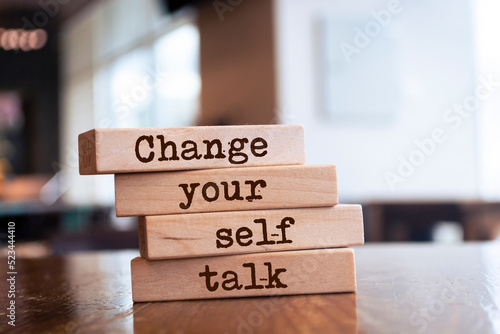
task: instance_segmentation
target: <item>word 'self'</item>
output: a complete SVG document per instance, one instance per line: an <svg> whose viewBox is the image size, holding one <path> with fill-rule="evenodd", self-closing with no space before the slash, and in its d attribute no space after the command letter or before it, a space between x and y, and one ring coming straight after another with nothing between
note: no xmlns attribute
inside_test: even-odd
<svg viewBox="0 0 500 334"><path fill-rule="evenodd" d="M319 246L327 248L360 245L364 243L362 210L360 205L337 205L331 207L261 210L249 211L220 212L183 215L164 215L139 217L139 236L141 257L150 260L237 254L317 248Z"/></svg>

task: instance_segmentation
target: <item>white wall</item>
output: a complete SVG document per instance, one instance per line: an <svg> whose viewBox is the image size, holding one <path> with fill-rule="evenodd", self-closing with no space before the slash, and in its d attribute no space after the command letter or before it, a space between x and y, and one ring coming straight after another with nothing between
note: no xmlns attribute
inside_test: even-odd
<svg viewBox="0 0 500 334"><path fill-rule="evenodd" d="M340 202L379 199L453 199L476 198L479 194L478 146L475 109L465 119L449 113L447 121L443 118L447 110L457 104L463 104L465 99L474 92L480 76L476 73L474 48L472 0L412 1L401 1L387 26L382 28L380 34L373 37L369 45L352 55L350 63L332 64L370 82L363 82L359 91L347 88L343 91L330 91L328 95L356 100L373 97L369 88L378 89L378 85L391 85L389 80L379 82L380 72L370 70L381 65L394 80L393 87L399 97L394 105L387 103L388 113L368 117L369 110L342 119L327 115L322 91L329 69L322 66L322 31L319 27L322 20L341 20L352 24L353 30L341 37L353 45L356 25L363 29L365 24L374 20L371 11L386 10L395 3L380 0L347 2L320 0L277 0L275 10L276 22L279 101L283 122L304 124L306 133L306 151L307 163L333 163L337 165ZM391 187L386 178L387 171L397 175L401 157L407 158L418 148L414 141L430 137L435 128L441 128L447 140L436 145L434 152L423 158L423 163ZM392 60L388 61L377 42L390 46ZM358 68L368 68L366 75L355 72ZM413 153L413 158L418 158L419 153Z"/></svg>

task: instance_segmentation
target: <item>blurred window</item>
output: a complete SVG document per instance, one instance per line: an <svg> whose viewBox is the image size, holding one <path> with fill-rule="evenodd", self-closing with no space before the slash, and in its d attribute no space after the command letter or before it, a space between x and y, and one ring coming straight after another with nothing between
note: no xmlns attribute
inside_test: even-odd
<svg viewBox="0 0 500 334"><path fill-rule="evenodd" d="M90 180L79 175L75 159L78 134L93 128L169 127L194 125L198 110L198 99L200 88L199 65L199 36L192 12L188 9L172 15L167 13L159 0L112 0L98 3L78 19L73 19L64 27L62 37L62 54L63 138L61 152L70 152L63 157L63 164L68 167L64 183L60 188L69 202L86 203L112 203L114 197L113 176L94 177Z"/></svg>

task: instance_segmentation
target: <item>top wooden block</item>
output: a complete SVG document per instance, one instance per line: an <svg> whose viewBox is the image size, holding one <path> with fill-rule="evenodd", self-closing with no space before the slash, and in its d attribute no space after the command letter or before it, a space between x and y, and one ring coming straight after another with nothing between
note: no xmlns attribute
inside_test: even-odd
<svg viewBox="0 0 500 334"><path fill-rule="evenodd" d="M231 167L268 166L277 165L296 165L305 163L304 136L303 126L297 125L250 125L248 126L218 126L196 127L161 128L107 129L94 129L79 135L79 169L81 175L127 173L136 172L182 170L186 170Z"/></svg>

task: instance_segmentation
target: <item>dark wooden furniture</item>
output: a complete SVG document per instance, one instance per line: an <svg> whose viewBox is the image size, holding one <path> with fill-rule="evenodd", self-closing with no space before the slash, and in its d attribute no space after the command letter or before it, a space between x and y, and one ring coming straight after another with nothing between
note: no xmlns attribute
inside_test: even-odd
<svg viewBox="0 0 500 334"><path fill-rule="evenodd" d="M381 201L364 203L363 208L365 228L365 241L393 241L397 242L408 241L431 241L432 228L439 222L455 222L463 227L463 239L467 241L479 241L494 240L500 236L500 202L466 201Z"/></svg>
<svg viewBox="0 0 500 334"><path fill-rule="evenodd" d="M71 205L60 202L50 205L46 205L38 201L33 200L29 201L0 201L0 246L7 242L7 224L14 221L16 225L16 242L41 242L45 244L50 252L57 254L63 254L76 251L103 250L131 248L138 248L138 241L137 228L131 225L131 230L121 231L117 230L112 226L111 221L115 215L113 206L77 205ZM137 218L129 218L135 220Z"/></svg>
<svg viewBox="0 0 500 334"><path fill-rule="evenodd" d="M146 303L133 303L131 298L130 261L138 253L133 251L84 253L60 257L55 256L36 259L17 259L16 292L16 328L7 325L6 308L7 303L6 258L0 259L4 264L0 279L1 308L0 313L0 333L241 333L490 333L498 331L500 283L500 244L491 242L448 246L437 246L428 244L368 245L355 248L358 288L357 294L326 294L320 295Z"/></svg>

